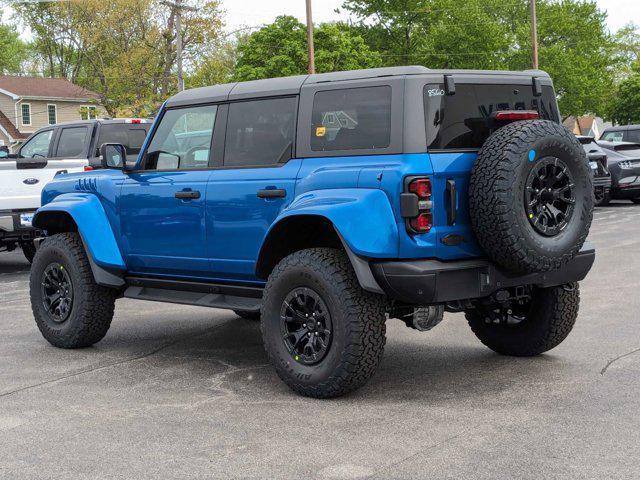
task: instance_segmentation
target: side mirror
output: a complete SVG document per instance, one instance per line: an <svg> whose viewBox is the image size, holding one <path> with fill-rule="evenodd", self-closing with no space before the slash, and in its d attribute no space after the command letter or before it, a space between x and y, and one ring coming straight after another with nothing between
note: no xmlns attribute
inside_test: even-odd
<svg viewBox="0 0 640 480"><path fill-rule="evenodd" d="M120 144L110 143L101 144L100 150L101 158L101 165L103 168L124 170L126 166L126 150L124 146Z"/></svg>

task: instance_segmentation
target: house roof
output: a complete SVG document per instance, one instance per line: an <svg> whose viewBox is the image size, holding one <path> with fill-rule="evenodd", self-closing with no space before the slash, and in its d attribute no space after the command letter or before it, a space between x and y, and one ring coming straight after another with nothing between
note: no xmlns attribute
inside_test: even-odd
<svg viewBox="0 0 640 480"><path fill-rule="evenodd" d="M99 94L74 84L66 79L62 78L33 77L25 76L20 76L0 75L0 90L14 97L33 98L56 99L85 100L99 100Z"/></svg>
<svg viewBox="0 0 640 480"><path fill-rule="evenodd" d="M18 140L27 138L31 134L26 134L19 132L13 123L0 111L0 127L14 140Z"/></svg>

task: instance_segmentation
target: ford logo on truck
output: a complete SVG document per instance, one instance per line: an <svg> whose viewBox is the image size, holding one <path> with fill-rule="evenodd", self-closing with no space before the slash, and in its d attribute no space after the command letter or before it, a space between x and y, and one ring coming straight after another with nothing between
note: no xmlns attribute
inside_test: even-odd
<svg viewBox="0 0 640 480"><path fill-rule="evenodd" d="M28 178L24 180L23 179L23 183L27 185L34 185L38 183L40 181L36 178Z"/></svg>

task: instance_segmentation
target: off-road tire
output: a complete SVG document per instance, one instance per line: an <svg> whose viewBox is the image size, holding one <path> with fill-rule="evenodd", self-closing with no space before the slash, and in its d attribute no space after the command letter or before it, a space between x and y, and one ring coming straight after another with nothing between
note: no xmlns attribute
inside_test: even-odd
<svg viewBox="0 0 640 480"><path fill-rule="evenodd" d="M478 242L491 260L511 271L525 273L557 270L573 259L579 251L587 237L592 220L594 202L592 180L584 150L574 135L561 125L544 119L511 123L499 129L491 135L482 147L472 170L469 191L469 206L471 223ZM525 206L525 190L529 174L539 162L550 157L560 158L568 166L574 181L575 202L572 215L565 228L554 236L546 236L537 231L530 223Z"/></svg>
<svg viewBox="0 0 640 480"><path fill-rule="evenodd" d="M552 349L564 341L572 329L577 319L580 298L578 283L535 290L529 313L525 319L516 325L491 323L480 310L470 310L466 312L466 317L473 332L484 345L499 354L520 357L535 356Z"/></svg>
<svg viewBox="0 0 640 480"><path fill-rule="evenodd" d="M283 259L275 268L269 277L263 297L261 326L265 349L279 377L294 391L305 396L320 398L338 397L354 390L366 383L376 370L382 357L385 343L385 297L364 291L360 286L346 254L342 251L329 248L313 248L296 252ZM285 346L280 329L280 315L282 304L287 294L297 287L311 288L322 298L329 310L333 327L333 335L330 348L320 363L313 365L305 365L295 361Z"/></svg>
<svg viewBox="0 0 640 480"><path fill-rule="evenodd" d="M239 317L247 320L258 321L260 320L260 311L237 310L234 310L234 313Z"/></svg>
<svg viewBox="0 0 640 480"><path fill-rule="evenodd" d="M90 346L101 340L106 334L113 318L115 301L117 294L115 290L100 286L95 283L87 255L80 237L77 233L62 233L46 238L37 250L31 270L30 279L30 293L32 309L37 326L46 340L53 345L60 348L78 348ZM68 272L73 288L73 301L69 317L62 323L56 323L44 306L41 285L45 269L52 263L60 264Z"/></svg>
<svg viewBox="0 0 640 480"><path fill-rule="evenodd" d="M32 264L35 256L36 251L36 247L33 241L25 241L20 243L21 248L24 255L28 262Z"/></svg>

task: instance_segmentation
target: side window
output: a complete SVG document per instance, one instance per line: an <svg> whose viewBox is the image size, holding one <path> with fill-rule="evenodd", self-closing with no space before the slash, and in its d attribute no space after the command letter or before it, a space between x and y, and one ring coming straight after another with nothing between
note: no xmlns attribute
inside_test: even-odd
<svg viewBox="0 0 640 480"><path fill-rule="evenodd" d="M603 135L602 140L609 141L622 141L623 139L623 132L621 131L614 131L612 132L608 132Z"/></svg>
<svg viewBox="0 0 640 480"><path fill-rule="evenodd" d="M75 158L84 154L86 149L86 142L88 129L85 125L80 127L71 127L63 128L60 133L56 151L54 157Z"/></svg>
<svg viewBox="0 0 640 480"><path fill-rule="evenodd" d="M627 131L627 141L636 143L640 143L640 130L631 130L631 129Z"/></svg>
<svg viewBox="0 0 640 480"><path fill-rule="evenodd" d="M97 144L99 150L100 146L105 143L115 143L123 145L126 150L127 156L136 156L139 152L147 134L147 126L138 124L115 123L117 124L103 124L100 128L99 138Z"/></svg>
<svg viewBox="0 0 640 480"><path fill-rule="evenodd" d="M239 102L230 104L228 117L225 146L224 166L250 166L273 165L284 162L290 159L292 154L297 104L296 97Z"/></svg>
<svg viewBox="0 0 640 480"><path fill-rule="evenodd" d="M362 149L375 149L386 148L390 145L391 129L391 86L379 86L325 91L317 92L314 97L312 116L311 147L313 151L353 150Z"/></svg>
<svg viewBox="0 0 640 480"><path fill-rule="evenodd" d="M20 156L25 158L44 157L48 157L49 148L53 132L53 130L48 130L37 134L26 143L20 150Z"/></svg>
<svg viewBox="0 0 640 480"><path fill-rule="evenodd" d="M216 105L208 105L167 110L164 114L147 150L145 169L150 170L200 169L208 167L211 142L217 109Z"/></svg>

